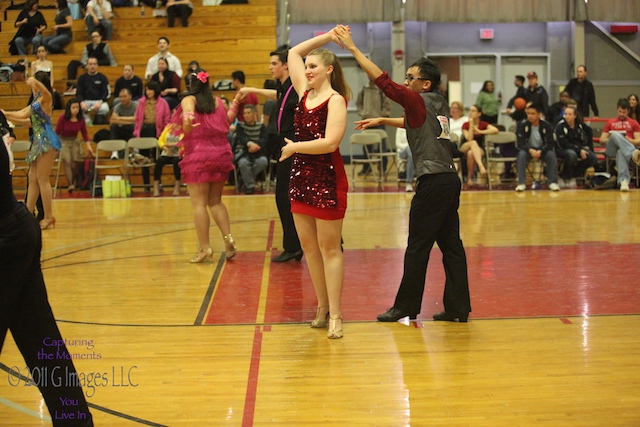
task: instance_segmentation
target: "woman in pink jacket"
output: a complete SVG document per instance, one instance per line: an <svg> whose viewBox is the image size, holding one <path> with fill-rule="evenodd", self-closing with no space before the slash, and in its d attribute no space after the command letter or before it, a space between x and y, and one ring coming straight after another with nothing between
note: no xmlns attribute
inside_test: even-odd
<svg viewBox="0 0 640 427"><path fill-rule="evenodd" d="M152 137L157 138L162 132L165 126L169 123L170 115L170 111L168 103L160 96L161 89L159 84L153 80L145 84L145 96L139 100L135 114L134 137ZM142 168L143 181L145 186L145 191L150 191L150 175L149 168ZM151 157L151 149L147 150L140 150L140 154L147 157Z"/></svg>

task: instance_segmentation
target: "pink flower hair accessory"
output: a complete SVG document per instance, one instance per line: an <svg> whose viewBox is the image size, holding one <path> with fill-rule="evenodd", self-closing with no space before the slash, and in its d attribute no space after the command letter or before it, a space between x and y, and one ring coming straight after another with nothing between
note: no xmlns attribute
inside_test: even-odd
<svg viewBox="0 0 640 427"><path fill-rule="evenodd" d="M208 79L209 75L206 71L200 71L196 76L198 80L202 82L202 83L206 83L207 79Z"/></svg>

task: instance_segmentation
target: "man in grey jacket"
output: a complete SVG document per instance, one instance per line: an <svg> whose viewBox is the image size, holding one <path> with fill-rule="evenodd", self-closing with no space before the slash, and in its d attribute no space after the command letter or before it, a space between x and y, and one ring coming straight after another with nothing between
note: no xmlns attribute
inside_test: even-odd
<svg viewBox="0 0 640 427"><path fill-rule="evenodd" d="M405 253L403 277L393 307L376 317L380 322L393 322L408 316L413 319L419 314L425 285L427 266L431 249L436 241L443 254L443 263L446 275L443 303L444 311L433 316L434 320L466 322L471 311L467 272L466 254L460 237L458 209L460 198L461 184L453 164L449 136L449 107L444 97L436 91L441 78L437 65L430 59L420 59L410 66L405 77L404 86L393 82L389 75L368 59L353 43L348 27L337 26L333 31L367 74L389 98L405 108L405 118L380 118L360 120L356 129L363 129L383 124L405 128L416 168L418 183L410 212L408 245Z"/></svg>

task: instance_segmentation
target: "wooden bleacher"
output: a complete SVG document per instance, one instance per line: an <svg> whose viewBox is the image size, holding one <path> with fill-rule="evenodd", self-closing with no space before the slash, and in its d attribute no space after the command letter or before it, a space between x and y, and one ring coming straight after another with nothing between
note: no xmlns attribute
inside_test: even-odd
<svg viewBox="0 0 640 427"><path fill-rule="evenodd" d="M146 6L144 18L140 13L140 7L114 8L113 28L113 40L107 41L118 63L116 67L100 66L99 71L106 76L113 87L116 79L122 76L122 65L132 64L136 74L143 79L148 58L157 53L157 39L163 35L170 40L170 52L180 58L182 66L186 67L191 60L197 60L209 73L211 82L222 79L229 79L234 70L244 70L248 86L262 87L265 79L271 78L268 68L269 52L276 47L277 7L276 0L250 0L250 4L211 6L202 6L202 0L194 0L194 12L189 19L189 28L176 27L168 29L167 18L153 18L152 9ZM61 95L66 89L67 65L71 60L80 59L83 49L89 41L84 20L75 20L73 28L73 41L65 49L65 54L49 54L47 58L53 62L54 87ZM20 10L6 10L12 1L0 0L0 25L0 62L5 63L15 63L20 57L9 55L9 43L16 31L14 24ZM0 108L7 110L16 110L26 107L29 97L29 87L23 82L11 83L0 83ZM56 9L41 9L50 29L53 25ZM28 128L15 128L17 139L28 139ZM108 128L108 125L90 126L88 130L91 138L99 129ZM215 93L232 99L234 92L225 91ZM40 6L53 5L53 0L40 0ZM52 118L54 125L62 111L55 111ZM52 34L52 30L46 30L45 37ZM34 55L28 55L28 61L35 59ZM63 96L63 103L71 97ZM62 178L62 187L67 185Z"/></svg>

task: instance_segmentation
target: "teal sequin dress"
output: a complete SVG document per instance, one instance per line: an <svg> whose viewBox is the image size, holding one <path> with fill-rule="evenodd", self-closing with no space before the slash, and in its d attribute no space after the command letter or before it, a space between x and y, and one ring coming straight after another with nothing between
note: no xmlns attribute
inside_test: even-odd
<svg viewBox="0 0 640 427"><path fill-rule="evenodd" d="M32 142L30 150L26 158L27 163L31 163L41 155L47 152L52 148L56 150L61 150L61 142L53 127L50 117L46 115L38 101L36 101L31 104L31 120L33 132L31 139Z"/></svg>

